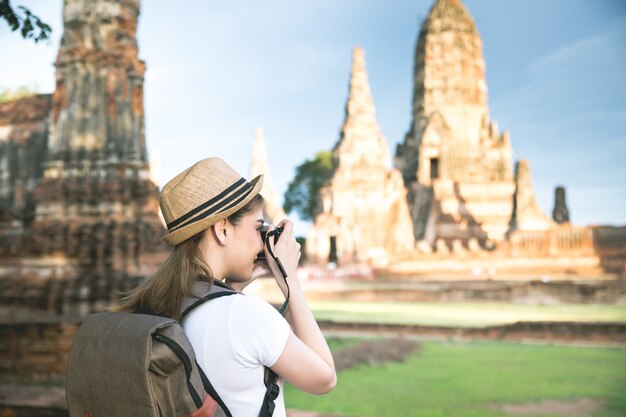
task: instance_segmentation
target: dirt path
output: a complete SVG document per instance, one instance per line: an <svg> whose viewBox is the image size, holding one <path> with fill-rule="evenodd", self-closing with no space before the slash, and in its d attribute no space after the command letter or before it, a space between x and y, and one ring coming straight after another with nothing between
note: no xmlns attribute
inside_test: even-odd
<svg viewBox="0 0 626 417"><path fill-rule="evenodd" d="M581 398L572 400L560 400L548 399L537 402L533 402L514 404L494 405L489 408L504 412L511 415L536 416L547 415L554 415L572 417L589 417L600 412L604 408L605 402L601 400L590 398Z"/></svg>
<svg viewBox="0 0 626 417"><path fill-rule="evenodd" d="M361 336L365 335L387 337L398 337L428 340L490 340L513 341L528 343L553 344L587 347L621 347L626 348L626 323L538 322L519 322L511 324L472 328L419 325L386 324L364 323L347 323L327 321L318 321L323 332L328 335L349 336Z"/></svg>

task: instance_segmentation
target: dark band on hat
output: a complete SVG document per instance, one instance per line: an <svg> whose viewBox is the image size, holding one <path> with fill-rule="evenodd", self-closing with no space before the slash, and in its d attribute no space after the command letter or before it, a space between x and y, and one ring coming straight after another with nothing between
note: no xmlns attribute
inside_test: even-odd
<svg viewBox="0 0 626 417"><path fill-rule="evenodd" d="M167 224L168 230L170 233L180 228L196 222L209 216L228 210L238 204L248 196L254 187L243 178L242 178L216 196L185 214L177 219ZM185 221L191 218L187 223ZM233 191L232 195L228 196Z"/></svg>

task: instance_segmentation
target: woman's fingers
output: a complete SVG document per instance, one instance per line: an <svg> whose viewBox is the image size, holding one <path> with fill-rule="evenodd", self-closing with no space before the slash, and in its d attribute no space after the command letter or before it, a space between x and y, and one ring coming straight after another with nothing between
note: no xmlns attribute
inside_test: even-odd
<svg viewBox="0 0 626 417"><path fill-rule="evenodd" d="M271 236L268 240L269 248L265 248L266 257L268 258L268 264L272 270L276 273L278 269L268 250L271 249L275 256L280 260L283 267L289 276L294 274L301 255L300 250L300 244L294 239L293 224L290 220L284 219L276 225L283 228L276 244Z"/></svg>
<svg viewBox="0 0 626 417"><path fill-rule="evenodd" d="M284 236L283 235L288 237L288 239L293 237L293 222L287 219L285 219L278 223L278 227L283 227L283 231L280 236Z"/></svg>

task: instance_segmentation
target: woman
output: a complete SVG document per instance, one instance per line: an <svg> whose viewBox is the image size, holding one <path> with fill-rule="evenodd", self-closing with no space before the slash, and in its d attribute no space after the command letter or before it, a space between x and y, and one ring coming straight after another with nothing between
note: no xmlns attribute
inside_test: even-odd
<svg viewBox="0 0 626 417"><path fill-rule="evenodd" d="M178 175L164 186L160 198L160 206L169 231L164 240L174 250L154 275L123 299L118 310L150 313L179 319L184 297L194 296L192 289L197 280L222 281L240 293L264 268L255 264L258 253L265 249L267 264L284 295L291 295L287 315L291 325L274 308L264 301L241 294L214 299L193 310L184 320L183 327L196 352L198 361L234 417L257 417L266 391L263 379L266 366L296 387L310 393L321 394L331 391L336 384L336 374L330 350L308 306L297 278L296 270L300 254L300 246L294 239L292 223L286 219L278 224L283 230L277 242L269 239L270 248L264 247L259 231L263 223L262 174L248 182L218 157L200 161ZM276 417L285 417L284 399L281 388L274 413ZM288 278L284 277L271 253L279 260Z"/></svg>

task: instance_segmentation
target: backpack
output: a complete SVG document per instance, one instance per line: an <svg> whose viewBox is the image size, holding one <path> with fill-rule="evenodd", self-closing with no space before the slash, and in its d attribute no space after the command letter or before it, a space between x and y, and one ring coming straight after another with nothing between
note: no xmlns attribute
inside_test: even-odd
<svg viewBox="0 0 626 417"><path fill-rule="evenodd" d="M144 314L120 312L106 312L89 315L78 329L69 353L66 383L66 396L70 417L233 417L196 361L195 353L179 322L169 318ZM201 304L215 298L237 294L233 290L216 282L209 291L207 282L198 282L194 288L196 294L206 294L202 297L185 299L182 308L183 318ZM267 389L259 416L268 417L273 413L274 401L278 395L277 375L267 368L265 382Z"/></svg>

